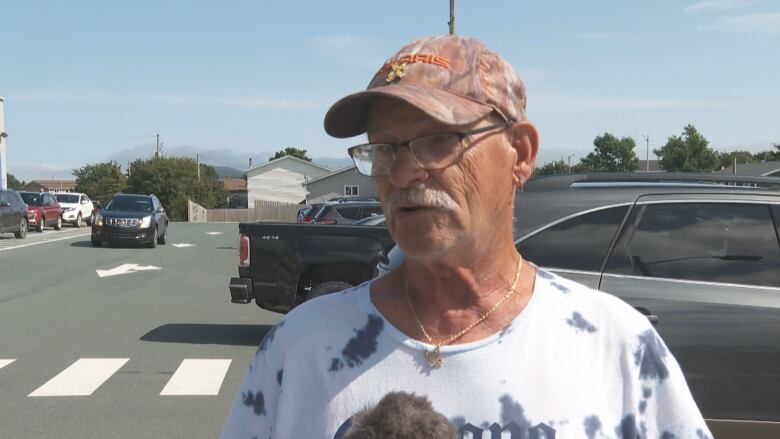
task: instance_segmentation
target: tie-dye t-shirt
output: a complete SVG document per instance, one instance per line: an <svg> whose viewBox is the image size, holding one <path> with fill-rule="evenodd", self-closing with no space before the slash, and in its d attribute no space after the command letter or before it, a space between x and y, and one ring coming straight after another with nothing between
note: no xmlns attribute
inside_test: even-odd
<svg viewBox="0 0 780 439"><path fill-rule="evenodd" d="M437 410L458 426L463 438L501 439L538 438L711 438L709 432L687 386L679 366L648 320L620 299L538 269L533 295L525 309L501 332L475 342L442 347L444 363L440 369L431 369L425 362L424 351L432 347L408 337L385 320L370 300L370 283L304 303L289 314L267 334L250 365L223 430L221 437L247 439L340 438L351 424L350 417L392 391L404 391L426 396Z"/></svg>

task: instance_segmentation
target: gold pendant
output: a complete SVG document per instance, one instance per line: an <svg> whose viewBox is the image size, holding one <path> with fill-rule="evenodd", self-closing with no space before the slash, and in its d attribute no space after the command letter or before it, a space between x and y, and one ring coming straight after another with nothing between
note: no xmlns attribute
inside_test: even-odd
<svg viewBox="0 0 780 439"><path fill-rule="evenodd" d="M442 367L443 363L443 360L441 356L439 346L436 346L434 350L429 352L425 353L426 360L429 367L437 369Z"/></svg>

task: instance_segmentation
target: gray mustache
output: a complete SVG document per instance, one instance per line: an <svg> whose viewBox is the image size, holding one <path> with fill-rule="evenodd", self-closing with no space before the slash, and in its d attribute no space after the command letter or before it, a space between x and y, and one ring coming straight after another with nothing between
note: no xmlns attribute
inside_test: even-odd
<svg viewBox="0 0 780 439"><path fill-rule="evenodd" d="M398 190L391 192L388 198L388 212L392 213L396 205L425 207L434 208L451 211L456 209L456 204L452 198L445 192L437 189L425 188L410 188Z"/></svg>

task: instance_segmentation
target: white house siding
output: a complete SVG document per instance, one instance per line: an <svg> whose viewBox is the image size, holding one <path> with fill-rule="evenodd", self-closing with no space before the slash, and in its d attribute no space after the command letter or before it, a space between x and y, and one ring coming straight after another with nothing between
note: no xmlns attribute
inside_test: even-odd
<svg viewBox="0 0 780 439"><path fill-rule="evenodd" d="M353 168L347 171L335 174L317 181L311 182L306 186L309 192L308 201L311 202L323 201L332 198L345 196L344 191L344 185L359 186L359 197L377 197L376 187L372 178L360 174Z"/></svg>
<svg viewBox="0 0 780 439"><path fill-rule="evenodd" d="M247 191L248 205L253 206L255 200L263 200L298 203L306 199L306 189L303 185L305 181L326 174L328 170L292 159L281 159L277 162L247 170Z"/></svg>

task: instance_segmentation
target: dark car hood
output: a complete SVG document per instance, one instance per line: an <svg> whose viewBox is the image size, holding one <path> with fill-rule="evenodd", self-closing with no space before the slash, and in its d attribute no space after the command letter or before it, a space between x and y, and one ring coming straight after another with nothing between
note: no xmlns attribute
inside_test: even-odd
<svg viewBox="0 0 780 439"><path fill-rule="evenodd" d="M139 219L144 217L153 215L153 212L143 212L121 211L111 211L101 210L100 213L104 218L139 218Z"/></svg>

